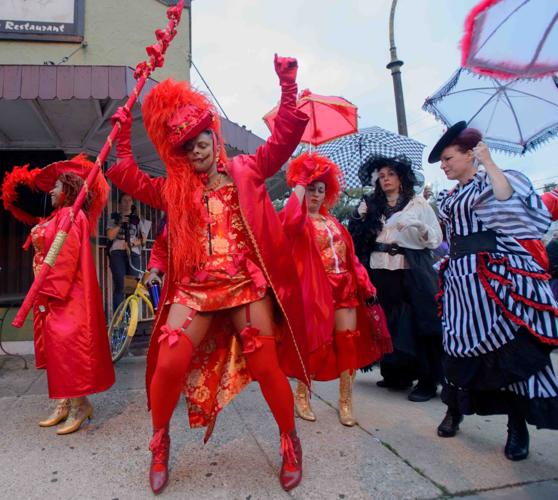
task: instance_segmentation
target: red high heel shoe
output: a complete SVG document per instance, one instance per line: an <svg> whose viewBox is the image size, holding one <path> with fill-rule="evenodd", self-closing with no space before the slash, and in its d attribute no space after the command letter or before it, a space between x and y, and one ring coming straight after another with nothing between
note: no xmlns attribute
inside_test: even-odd
<svg viewBox="0 0 558 500"><path fill-rule="evenodd" d="M279 477L281 485L285 491L289 491L296 487L300 482L302 478L302 450L300 442L295 429L291 433L282 433L280 438L281 440L281 453L283 457L282 465Z"/></svg>
<svg viewBox="0 0 558 500"><path fill-rule="evenodd" d="M149 448L152 453L152 459L149 474L149 480L151 488L154 494L160 493L165 487L168 481L168 465L170 445L170 439L167 426L163 428L156 429L150 442Z"/></svg>

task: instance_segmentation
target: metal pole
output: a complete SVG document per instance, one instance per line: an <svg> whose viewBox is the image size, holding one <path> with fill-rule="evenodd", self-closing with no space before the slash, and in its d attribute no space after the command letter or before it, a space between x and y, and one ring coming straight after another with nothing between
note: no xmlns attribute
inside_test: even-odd
<svg viewBox="0 0 558 500"><path fill-rule="evenodd" d="M394 38L394 24L395 12L398 0L393 0L391 8L389 23L390 52L391 58L390 62L386 66L391 72L393 82L398 128L399 135L408 136L405 108L400 67L404 64L403 61L398 59Z"/></svg>

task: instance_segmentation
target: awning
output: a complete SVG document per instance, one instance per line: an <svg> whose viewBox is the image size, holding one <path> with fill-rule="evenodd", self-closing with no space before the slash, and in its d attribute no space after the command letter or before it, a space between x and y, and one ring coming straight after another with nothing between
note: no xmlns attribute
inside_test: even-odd
<svg viewBox="0 0 558 500"><path fill-rule="evenodd" d="M84 151L94 157L98 154L111 128L110 118L119 105L123 105L135 85L132 68L124 66L82 66L0 65L0 149L37 150L53 149L62 150L69 155ZM136 159L143 169L153 174L162 174L164 169L152 144L145 131L139 104L136 104L132 112L134 120L132 142ZM222 117L222 131L229 154L252 153L265 141L243 127ZM141 103L144 95L158 82L150 78L139 98Z"/></svg>

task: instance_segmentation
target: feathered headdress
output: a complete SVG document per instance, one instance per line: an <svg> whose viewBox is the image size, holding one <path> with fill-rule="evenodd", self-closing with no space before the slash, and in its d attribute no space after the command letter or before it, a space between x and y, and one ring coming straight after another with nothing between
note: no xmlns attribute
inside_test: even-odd
<svg viewBox="0 0 558 500"><path fill-rule="evenodd" d="M18 192L22 186L32 193L42 192L47 193L52 189L60 176L66 173L73 173L84 181L94 165L83 152L72 159L52 163L41 169L37 168L29 170L27 165L20 167L15 167L11 172L6 174L2 188L2 196L4 207L12 213L18 220L31 225L38 223L40 217L28 203L22 203ZM98 220L107 200L110 189L102 173L98 173L92 187L89 187L90 201L87 213L91 229L91 234L96 234Z"/></svg>
<svg viewBox="0 0 558 500"><path fill-rule="evenodd" d="M15 166L11 172L6 172L2 185L1 192L1 196L4 208L12 214L19 221L29 225L34 225L38 223L41 216L45 216L49 214L52 209L49 203L47 207L48 198L37 187L35 183L35 177L41 169L35 168L30 170L28 164L23 166Z"/></svg>
<svg viewBox="0 0 558 500"><path fill-rule="evenodd" d="M203 189L203 182L190 163L183 148L184 143L206 130L212 130L215 156L219 165L224 168L227 162L226 152L221 135L219 116L214 107L203 94L195 90L186 82L167 79L154 87L145 98L142 109L146 130L166 167L167 177L163 193L167 207L169 227L173 240L173 265L179 275L187 272L201 263L204 251L200 239L205 214L202 203Z"/></svg>
<svg viewBox="0 0 558 500"><path fill-rule="evenodd" d="M310 179L310 183L318 181L323 182L326 186L326 190L324 202L321 210L326 212L334 206L338 199L341 190L341 186L344 181L344 177L338 165L326 157L316 153L311 153L305 152L290 162L286 175L286 179L289 186L294 187L299 179L302 165L308 162L310 162L314 169Z"/></svg>

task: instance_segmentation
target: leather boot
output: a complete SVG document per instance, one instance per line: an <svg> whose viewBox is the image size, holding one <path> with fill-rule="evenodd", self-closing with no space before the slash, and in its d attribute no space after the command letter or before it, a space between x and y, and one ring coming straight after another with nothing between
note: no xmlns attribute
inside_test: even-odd
<svg viewBox="0 0 558 500"><path fill-rule="evenodd" d="M170 446L170 437L168 431L168 426L158 429L154 429L153 437L150 442L149 448L152 453L152 459L149 474L149 480L151 488L154 494L158 494L164 489L167 484L169 475L168 470L168 465Z"/></svg>
<svg viewBox="0 0 558 500"><path fill-rule="evenodd" d="M90 420L93 415L93 407L86 397L74 398L70 399L70 408L68 416L65 422L56 432L59 435L66 435L75 432L80 429L81 426L85 420Z"/></svg>
<svg viewBox="0 0 558 500"><path fill-rule="evenodd" d="M518 461L526 459L529 453L529 434L525 420L521 415L511 414L508 417L508 435L505 447L505 455L509 460Z"/></svg>
<svg viewBox="0 0 558 500"><path fill-rule="evenodd" d="M463 420L463 415L457 411L452 409L448 408L447 412L444 418L440 424L437 429L437 433L439 437L449 438L450 437L454 437L459 429L459 425Z"/></svg>
<svg viewBox="0 0 558 500"><path fill-rule="evenodd" d="M58 402L56 407L52 413L45 419L39 422L39 426L44 427L48 427L56 425L67 418L69 414L70 410L70 399L62 399L58 401Z"/></svg>
<svg viewBox="0 0 558 500"><path fill-rule="evenodd" d="M346 426L354 426L357 422L353 415L352 398L352 387L355 374L351 375L348 369L340 373L339 398L339 422Z"/></svg>
<svg viewBox="0 0 558 500"><path fill-rule="evenodd" d="M280 437L281 443L281 452L283 459L279 478L281 485L285 491L289 491L296 487L300 482L302 478L302 450L300 442L295 429L289 433L282 433Z"/></svg>
<svg viewBox="0 0 558 500"><path fill-rule="evenodd" d="M425 402L430 400L436 396L437 392L437 384L430 380L419 380L417 384L408 396L408 400L414 402Z"/></svg>
<svg viewBox="0 0 558 500"><path fill-rule="evenodd" d="M298 381L294 396L294 399L296 414L301 418L308 421L315 421L316 417L311 407L309 399L309 391L307 386L303 382Z"/></svg>

